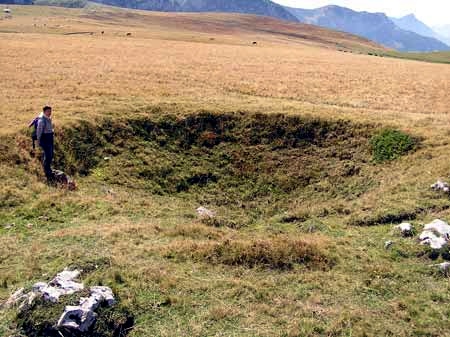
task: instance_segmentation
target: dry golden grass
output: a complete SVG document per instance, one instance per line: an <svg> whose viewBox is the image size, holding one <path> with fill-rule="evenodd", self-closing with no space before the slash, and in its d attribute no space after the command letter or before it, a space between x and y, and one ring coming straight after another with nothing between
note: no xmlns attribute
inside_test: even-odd
<svg viewBox="0 0 450 337"><path fill-rule="evenodd" d="M226 110L244 109L271 112L306 112L327 117L332 116L399 124L407 128L421 128L424 123L438 127L448 122L450 81L450 69L447 65L431 64L343 53L336 50L336 44L369 48L366 42L340 33L336 36L325 30L246 16L148 13L97 8L82 10L72 10L17 7L13 19L0 21L0 32L22 31L27 33L1 33L0 49L1 74L0 117L4 120L0 133L15 132L37 113L41 106L48 103L54 106L57 123L133 112L145 112L148 105L177 104L179 110L205 109ZM65 32L94 31L95 35L61 35ZM320 37L321 41L311 41L311 36ZM252 40L259 41L259 46L251 46ZM128 32L133 33L131 37L124 36ZM300 37L292 36L294 30ZM232 17L233 23L227 26Z"/></svg>
<svg viewBox="0 0 450 337"><path fill-rule="evenodd" d="M222 242L212 244L200 245L196 244L187 249L194 257L199 258L214 264L221 263L226 265L237 266L255 267L260 266L275 269L285 270L293 268L296 264L305 265L312 268L326 269L334 264L331 258L327 257L318 246L319 239L316 237L312 240L308 241L304 240L294 240L287 237L279 237L274 239L256 240L226 240Z"/></svg>

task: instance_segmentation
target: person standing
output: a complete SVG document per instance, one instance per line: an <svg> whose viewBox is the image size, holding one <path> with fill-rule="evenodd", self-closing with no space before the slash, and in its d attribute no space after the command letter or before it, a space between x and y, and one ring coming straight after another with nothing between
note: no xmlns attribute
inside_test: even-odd
<svg viewBox="0 0 450 337"><path fill-rule="evenodd" d="M51 116L52 114L52 108L49 106L45 106L41 115L40 115L37 123L36 136L38 143L43 151L43 166L46 177L48 182L53 182L54 179L52 171L51 166L53 160L54 148L54 134Z"/></svg>

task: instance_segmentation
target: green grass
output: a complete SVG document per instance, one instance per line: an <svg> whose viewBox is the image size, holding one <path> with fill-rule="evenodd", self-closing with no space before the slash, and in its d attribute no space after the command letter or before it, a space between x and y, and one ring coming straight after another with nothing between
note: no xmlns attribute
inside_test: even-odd
<svg viewBox="0 0 450 337"><path fill-rule="evenodd" d="M389 163L373 164L370 140L379 130L379 126L317 119L306 116L258 115L243 113L216 114L204 112L184 116L164 115L157 108L145 117L85 122L66 127L58 133L56 166L77 174L78 191L69 192L44 186L39 162L28 153L29 139L23 134L2 138L0 177L2 181L0 224L15 223L11 229L0 228L0 299L4 300L18 287L29 287L36 281L47 280L66 266L76 266L85 270L83 282L110 286L136 319L131 336L446 336L447 326L444 318L448 313L448 281L427 265L436 263L414 239L402 238L389 224L401 219L390 217L411 206L410 217L420 232L422 222L446 214L450 201L443 196L432 194L425 185L398 191L394 199L388 199L389 188L378 191L385 178L379 171L398 172L410 160L422 161L421 148ZM0 335L18 334L15 309L0 314ZM202 204L218 212L216 221L201 221L194 210ZM373 194L384 199L376 209L362 209L359 201ZM395 241L391 249L384 250L385 240ZM363 223L352 223L352 219L360 219Z"/></svg>
<svg viewBox="0 0 450 337"><path fill-rule="evenodd" d="M404 53L393 51L391 52L387 52L382 54L383 56L396 58L413 60L426 62L437 63L450 64L450 52L441 52L419 53Z"/></svg>
<svg viewBox="0 0 450 337"><path fill-rule="evenodd" d="M380 162L392 160L397 159L411 151L416 147L418 142L414 138L407 134L403 132L396 130L389 129L385 129L375 135L371 138L370 142L372 149L373 157L375 161Z"/></svg>
<svg viewBox="0 0 450 337"><path fill-rule="evenodd" d="M450 64L450 52L446 51L436 52L424 52L420 53L416 52L401 52L393 50L387 51L382 51L374 49L367 48L363 48L355 47L356 48L344 49L339 49L339 51L347 53L353 53L362 54L375 57L387 57L408 60L412 60L424 62L446 64Z"/></svg>

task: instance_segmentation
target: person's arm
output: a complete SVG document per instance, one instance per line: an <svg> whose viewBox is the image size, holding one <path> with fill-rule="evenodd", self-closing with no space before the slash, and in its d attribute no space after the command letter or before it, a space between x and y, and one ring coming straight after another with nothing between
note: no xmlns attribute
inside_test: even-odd
<svg viewBox="0 0 450 337"><path fill-rule="evenodd" d="M39 143L40 143L41 137L43 133L44 129L44 125L45 123L43 119L44 118L39 118L38 121L36 133L36 136Z"/></svg>
<svg viewBox="0 0 450 337"><path fill-rule="evenodd" d="M32 127L35 123L36 122L36 118L35 118L29 123L28 128Z"/></svg>

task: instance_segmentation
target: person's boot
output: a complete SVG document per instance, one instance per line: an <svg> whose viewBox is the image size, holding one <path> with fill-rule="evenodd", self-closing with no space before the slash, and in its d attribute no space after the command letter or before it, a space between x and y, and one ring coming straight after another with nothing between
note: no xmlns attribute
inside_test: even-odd
<svg viewBox="0 0 450 337"><path fill-rule="evenodd" d="M53 173L46 175L47 179L47 185L52 187L56 187L57 185L55 177Z"/></svg>

